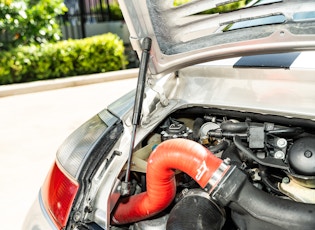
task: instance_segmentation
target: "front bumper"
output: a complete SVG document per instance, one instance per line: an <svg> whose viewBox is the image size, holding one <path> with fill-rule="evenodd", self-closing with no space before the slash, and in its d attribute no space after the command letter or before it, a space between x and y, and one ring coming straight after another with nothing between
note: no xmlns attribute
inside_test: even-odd
<svg viewBox="0 0 315 230"><path fill-rule="evenodd" d="M45 209L43 203L41 193L40 191L37 198L34 202L27 214L22 226L22 230L56 230L57 228L54 224L49 215Z"/></svg>

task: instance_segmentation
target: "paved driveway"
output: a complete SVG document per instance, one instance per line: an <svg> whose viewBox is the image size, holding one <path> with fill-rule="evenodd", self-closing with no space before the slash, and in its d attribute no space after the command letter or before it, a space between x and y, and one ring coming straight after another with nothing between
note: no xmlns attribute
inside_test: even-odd
<svg viewBox="0 0 315 230"><path fill-rule="evenodd" d="M136 86L136 78L75 87L36 93L5 97L0 98L0 192L0 211L1 229L20 229L25 215L36 196L49 168L53 162L57 148L68 135L81 124L101 110L113 101L121 96Z"/></svg>

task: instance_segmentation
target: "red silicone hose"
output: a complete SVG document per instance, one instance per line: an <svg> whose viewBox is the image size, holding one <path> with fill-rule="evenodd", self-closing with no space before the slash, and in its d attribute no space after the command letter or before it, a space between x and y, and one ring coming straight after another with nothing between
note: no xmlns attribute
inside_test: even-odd
<svg viewBox="0 0 315 230"><path fill-rule="evenodd" d="M135 222L152 216L158 213L167 207L175 197L176 191L175 170L177 169L183 171L191 177L203 188L206 186L210 179L221 164L222 160L213 155L211 152L196 142L185 139L174 139L163 142L156 148L148 159L147 176L147 191L143 193L121 199L118 203L114 211L112 221L116 224L123 224Z"/></svg>

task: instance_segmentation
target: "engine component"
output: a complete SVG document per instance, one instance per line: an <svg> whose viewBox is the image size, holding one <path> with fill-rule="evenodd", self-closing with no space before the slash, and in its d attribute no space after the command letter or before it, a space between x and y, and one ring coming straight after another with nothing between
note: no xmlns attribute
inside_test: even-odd
<svg viewBox="0 0 315 230"><path fill-rule="evenodd" d="M169 215L165 215L157 218L152 218L154 219L140 221L134 224L134 230L164 230L166 229L166 225L167 221Z"/></svg>
<svg viewBox="0 0 315 230"><path fill-rule="evenodd" d="M188 191L184 196L184 198L177 203L171 211L167 222L166 229L169 230L189 230L193 229L196 230L202 230L206 229L213 230L220 230L225 222L225 214L224 209L220 208L210 199L209 194L199 189L194 189Z"/></svg>
<svg viewBox="0 0 315 230"><path fill-rule="evenodd" d="M280 159L278 159L271 157L267 157L263 159L258 158L251 150L247 148L243 145L241 140L240 137L236 136L233 139L235 146L241 151L248 157L254 160L258 163L264 166L273 167L273 168L286 169L286 171L289 167Z"/></svg>
<svg viewBox="0 0 315 230"><path fill-rule="evenodd" d="M315 190L313 189L307 188L300 185L296 182L293 180L288 179L290 178L285 177L283 181L278 185L280 191L284 194L296 201L306 203L310 203L315 204Z"/></svg>
<svg viewBox="0 0 315 230"><path fill-rule="evenodd" d="M153 148L155 147L156 143L151 143L147 145L140 149L135 152L134 153L132 157L132 162L130 170L133 171L145 173L147 168L147 160L149 157L151 153Z"/></svg>
<svg viewBox="0 0 315 230"><path fill-rule="evenodd" d="M215 154L220 152L221 151L226 150L228 146L228 142L225 140L221 140L220 142L213 146L211 146L208 148L211 152Z"/></svg>
<svg viewBox="0 0 315 230"><path fill-rule="evenodd" d="M287 143L286 139L282 138L277 138L276 141L276 143L275 143L278 148L282 149L287 147Z"/></svg>
<svg viewBox="0 0 315 230"><path fill-rule="evenodd" d="M253 125L252 126L250 122L224 122L221 124L222 134L223 136L228 135L233 137L237 135L238 136L247 137L248 142L249 144L249 148L264 148L265 136L265 127L262 125L258 125L260 126Z"/></svg>
<svg viewBox="0 0 315 230"><path fill-rule="evenodd" d="M184 123L176 120L174 119L170 119L171 124L170 124L161 132L162 138L163 141L171 139L179 138L183 138L192 140L193 138L193 131L188 127L186 127Z"/></svg>
<svg viewBox="0 0 315 230"><path fill-rule="evenodd" d="M250 126L248 132L249 132L248 139L249 144L249 148L264 148L265 136L264 131L264 127L262 127Z"/></svg>
<svg viewBox="0 0 315 230"><path fill-rule="evenodd" d="M275 157L273 158L280 159L284 159L285 157L285 153L283 151L279 150L280 151L276 151L273 156Z"/></svg>
<svg viewBox="0 0 315 230"><path fill-rule="evenodd" d="M315 138L313 137L303 137L294 142L290 149L289 148L288 156L288 160L291 168L297 173L302 175L315 176Z"/></svg>
<svg viewBox="0 0 315 230"><path fill-rule="evenodd" d="M315 207L315 138L309 130L305 131L300 127L285 126L284 121L258 119L254 117L234 116L229 117L216 114L208 118L201 113L194 117L184 114L174 114L175 119L170 117L141 143L142 148L135 152L132 161L133 180L140 189L142 193L127 197L121 197L112 211L112 224L118 229L124 228L125 224L131 223L130 227L136 229L166 229L171 230L184 229L232 229L279 230L292 229L311 230L315 229L315 219L313 220ZM186 192L182 196L175 190ZM222 163L221 159L230 159ZM223 206L228 215L224 215ZM213 157L212 153L220 158Z"/></svg>
<svg viewBox="0 0 315 230"><path fill-rule="evenodd" d="M273 193L278 195L282 195L281 191L278 189L277 185L270 180L268 176L268 169L270 168L262 166L261 166L259 167L260 171L259 174L261 178L261 182L267 187L267 190L273 192Z"/></svg>
<svg viewBox="0 0 315 230"><path fill-rule="evenodd" d="M200 138L200 129L204 123L204 119L203 119L199 117L195 119L193 123L193 140L198 141Z"/></svg>
<svg viewBox="0 0 315 230"><path fill-rule="evenodd" d="M204 145L208 145L211 144L210 138L209 137L208 132L213 131L214 131L220 128L221 127L217 124L212 122L206 122L200 127L199 134L200 139L199 142Z"/></svg>
<svg viewBox="0 0 315 230"><path fill-rule="evenodd" d="M139 149L133 153L132 159L131 163L132 162L130 170L133 171L145 173L147 168L147 161L151 153L155 146L157 146L161 141L161 137L159 134L155 134L150 137L147 142L147 145Z"/></svg>
<svg viewBox="0 0 315 230"><path fill-rule="evenodd" d="M220 127L224 132L239 133L246 132L249 126L248 123L244 122L236 122L226 121L228 122L223 122Z"/></svg>
<svg viewBox="0 0 315 230"><path fill-rule="evenodd" d="M147 177L147 191L130 197L126 197L119 200L113 214L112 222L116 224L125 224L145 219L158 213L166 208L171 203L175 196L176 192L175 169L178 169L184 172L194 179L202 188L214 189L218 184L230 167L225 164L221 159L216 157L208 150L201 145L193 141L184 139L172 139L164 142L157 146L151 155L148 160Z"/></svg>
<svg viewBox="0 0 315 230"><path fill-rule="evenodd" d="M271 148L271 152L270 150L269 155L277 159L282 159L283 161L286 157L287 148L288 144L287 140L284 138L282 138L275 136L271 134L272 135L268 135L267 141L267 145Z"/></svg>
<svg viewBox="0 0 315 230"><path fill-rule="evenodd" d="M229 171L210 195L215 201L224 206L229 206L232 210L232 217L239 229L272 230L298 229L301 230L311 230L315 229L315 221L314 217L315 209L315 205L301 203L273 196L253 186L248 180L246 175L239 169L235 167L231 167Z"/></svg>
<svg viewBox="0 0 315 230"><path fill-rule="evenodd" d="M298 184L304 187L309 188L315 189L315 176L310 176L300 175L292 173L288 173L288 177L292 180L293 180Z"/></svg>
<svg viewBox="0 0 315 230"><path fill-rule="evenodd" d="M200 137L207 136L208 132L210 131L219 129L221 127L217 124L212 122L208 122L204 123L201 127L199 133L200 131Z"/></svg>

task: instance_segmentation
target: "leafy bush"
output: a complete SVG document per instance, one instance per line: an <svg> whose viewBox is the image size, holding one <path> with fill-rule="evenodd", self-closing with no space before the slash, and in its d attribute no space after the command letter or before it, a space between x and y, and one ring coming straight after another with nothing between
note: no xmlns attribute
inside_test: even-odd
<svg viewBox="0 0 315 230"><path fill-rule="evenodd" d="M0 0L0 50L3 49L7 50L22 45L29 45L34 43L41 44L39 43L54 42L60 40L61 32L58 24L56 20L56 16L65 13L67 9L62 0Z"/></svg>
<svg viewBox="0 0 315 230"><path fill-rule="evenodd" d="M127 63L124 53L124 48L123 41L116 35L109 33L108 34L100 35L79 40L71 40L63 41L53 44L43 44L39 46L34 45L19 47L8 52L0 52L0 85L5 84L34 81L37 80L57 78L78 75L105 72L123 69Z"/></svg>

